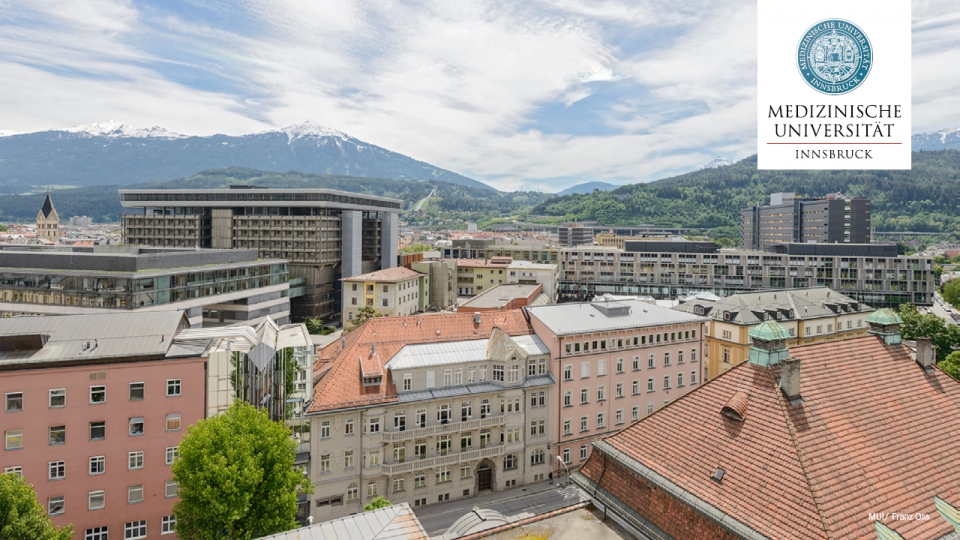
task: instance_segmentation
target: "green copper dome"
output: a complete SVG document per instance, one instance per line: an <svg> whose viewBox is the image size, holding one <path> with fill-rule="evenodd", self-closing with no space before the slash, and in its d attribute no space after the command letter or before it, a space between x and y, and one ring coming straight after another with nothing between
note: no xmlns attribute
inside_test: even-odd
<svg viewBox="0 0 960 540"><path fill-rule="evenodd" d="M886 326L889 325L896 325L903 324L903 321L899 315L890 308L883 308L875 311L865 320L869 323Z"/></svg>
<svg viewBox="0 0 960 540"><path fill-rule="evenodd" d="M774 320L768 320L756 326L749 331L748 336L753 339L757 339L765 341L787 340L791 339L788 330Z"/></svg>

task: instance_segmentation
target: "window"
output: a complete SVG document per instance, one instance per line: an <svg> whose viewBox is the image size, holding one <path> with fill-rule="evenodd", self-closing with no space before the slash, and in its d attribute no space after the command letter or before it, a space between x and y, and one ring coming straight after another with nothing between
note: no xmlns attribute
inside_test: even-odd
<svg viewBox="0 0 960 540"><path fill-rule="evenodd" d="M330 421L321 421L320 435L322 439L330 438Z"/></svg>
<svg viewBox="0 0 960 540"><path fill-rule="evenodd" d="M466 421L472 417L472 402L461 402L461 420Z"/></svg>
<svg viewBox="0 0 960 540"><path fill-rule="evenodd" d="M580 446L580 459L582 460L586 460L588 455L588 445L585 444Z"/></svg>
<svg viewBox="0 0 960 540"><path fill-rule="evenodd" d="M388 307L388 299L384 298L382 301L382 306L384 307Z"/></svg>
<svg viewBox="0 0 960 540"><path fill-rule="evenodd" d="M520 379L519 374L520 372L518 364L512 364L508 372L508 377L507 382L514 383L519 382Z"/></svg>
<svg viewBox="0 0 960 540"><path fill-rule="evenodd" d="M648 378L647 383L647 392L653 392L654 390L654 379L652 378Z"/></svg>
<svg viewBox="0 0 960 540"><path fill-rule="evenodd" d="M348 486L347 493L347 497L346 497L348 501L357 500L358 498L358 487L355 483Z"/></svg>
<svg viewBox="0 0 960 540"><path fill-rule="evenodd" d="M350 469L354 467L354 452L351 450L344 452L344 469Z"/></svg>
<svg viewBox="0 0 960 540"><path fill-rule="evenodd" d="M102 509L105 505L105 492L102 490L98 490L96 491L92 491L88 493L88 509L91 510ZM102 537L106 540L106 534Z"/></svg>
<svg viewBox="0 0 960 540"><path fill-rule="evenodd" d="M833 331L833 324L831 323L829 324L827 324L827 331L828 333Z"/></svg>
<svg viewBox="0 0 960 540"><path fill-rule="evenodd" d="M615 398L619 398L623 397L623 383L617 383L615 387Z"/></svg>
<svg viewBox="0 0 960 540"><path fill-rule="evenodd" d="M90 386L90 403L101 403L105 402L106 398L106 392L105 385L100 385L96 386Z"/></svg>
<svg viewBox="0 0 960 540"><path fill-rule="evenodd" d="M330 473L330 453L323 453L320 456L319 464L320 462L320 473Z"/></svg>
<svg viewBox="0 0 960 540"><path fill-rule="evenodd" d="M634 371L638 371L640 370L639 363L639 358L640 357L636 356L633 358L632 365L632 370Z"/></svg>
<svg viewBox="0 0 960 540"><path fill-rule="evenodd" d="M380 418L370 418L368 425L368 433L374 434L380 432Z"/></svg>
<svg viewBox="0 0 960 540"><path fill-rule="evenodd" d="M678 373L677 378L677 387L682 387L684 386L683 381L683 373Z"/></svg>
<svg viewBox="0 0 960 540"><path fill-rule="evenodd" d="M471 384L476 382L476 368L474 367L470 367L469 369L468 367L467 378L467 384Z"/></svg>
<svg viewBox="0 0 960 540"><path fill-rule="evenodd" d="M602 412L597 414L597 429L601 429L605 427L605 413L602 413Z"/></svg>
<svg viewBox="0 0 960 540"><path fill-rule="evenodd" d="M571 453L569 448L565 448L562 453L563 457L563 462L567 464L571 463Z"/></svg>
<svg viewBox="0 0 960 540"><path fill-rule="evenodd" d="M59 515L64 513L64 496L56 496L48 498L48 514L52 516L53 515Z"/></svg>
<svg viewBox="0 0 960 540"><path fill-rule="evenodd" d="M820 334L823 332L822 329L823 328L822 325L818 325L816 329L816 333L819 334Z"/></svg>
<svg viewBox="0 0 960 540"><path fill-rule="evenodd" d="M728 339L728 340L732 338L732 332L729 330L722 330L722 338L724 339Z"/></svg>
<svg viewBox="0 0 960 540"><path fill-rule="evenodd" d="M180 431L181 427L181 415L177 413L166 414L166 431Z"/></svg>
<svg viewBox="0 0 960 540"><path fill-rule="evenodd" d="M729 363L730 361L729 356L729 352L728 348L723 350L722 358L722 362L725 363Z"/></svg>
<svg viewBox="0 0 960 540"><path fill-rule="evenodd" d="M582 389L581 390L581 404L585 404L589 402L589 390L588 388L584 388Z"/></svg>
<svg viewBox="0 0 960 540"><path fill-rule="evenodd" d="M415 488L424 487L425 485L425 474L422 472L420 472L415 475L414 480L415 484Z"/></svg>
<svg viewBox="0 0 960 540"><path fill-rule="evenodd" d="M383 285L382 288L382 292L386 293L389 292L389 286L387 285Z"/></svg>
<svg viewBox="0 0 960 540"><path fill-rule="evenodd" d="M581 367L581 378L588 378L590 375L590 366L589 362L582 362Z"/></svg>
<svg viewBox="0 0 960 540"><path fill-rule="evenodd" d="M64 479L65 475L65 461L55 461L53 462L48 462L48 480L60 480Z"/></svg>
<svg viewBox="0 0 960 540"><path fill-rule="evenodd" d="M690 362L692 363L697 361L697 349L691 349L690 352Z"/></svg>
<svg viewBox="0 0 960 540"><path fill-rule="evenodd" d="M479 369L479 382L483 382L487 380L487 367L486 365L482 365Z"/></svg>
<svg viewBox="0 0 960 540"><path fill-rule="evenodd" d="M177 482L172 480L165 481L165 498L173 498L178 496L179 486Z"/></svg>
<svg viewBox="0 0 960 540"><path fill-rule="evenodd" d="M683 355L683 351L681 350L679 351L678 352L677 359L677 363L679 364L683 364L684 362Z"/></svg>
<svg viewBox="0 0 960 540"><path fill-rule="evenodd" d="M89 426L90 434L90 441L105 440L105 422L100 421L98 422L90 422Z"/></svg>
<svg viewBox="0 0 960 540"><path fill-rule="evenodd" d="M445 467L440 469L436 473L436 483L447 482L451 480L451 473L449 469Z"/></svg>
<svg viewBox="0 0 960 540"><path fill-rule="evenodd" d="M442 424L449 422L451 415L451 406L448 404L444 404L442 405L438 405L437 412L437 421Z"/></svg>
<svg viewBox="0 0 960 540"><path fill-rule="evenodd" d="M569 365L569 364L564 366L564 379L565 381L569 381L573 380L572 377L572 365Z"/></svg>
<svg viewBox="0 0 960 540"><path fill-rule="evenodd" d="M565 419L563 422L563 435L571 435L572 433L572 427L571 425L572 423L570 419Z"/></svg>
<svg viewBox="0 0 960 540"><path fill-rule="evenodd" d="M161 534L171 534L175 532L176 518L172 515L170 516L163 516L161 519Z"/></svg>
<svg viewBox="0 0 960 540"><path fill-rule="evenodd" d="M504 464L503 469L506 470L515 469L517 466L517 459L516 455L511 454L504 457Z"/></svg>
<svg viewBox="0 0 960 540"><path fill-rule="evenodd" d="M452 384L452 371L451 369L447 369L445 370L444 371L444 386L451 386Z"/></svg>
<svg viewBox="0 0 960 540"><path fill-rule="evenodd" d="M367 467L376 467L380 465L380 452L376 451L371 453L367 455Z"/></svg>
<svg viewBox="0 0 960 540"><path fill-rule="evenodd" d="M124 540L133 540L146 538L147 534L147 529L146 520L138 520L140 521L129 522L125 523L124 530Z"/></svg>
<svg viewBox="0 0 960 540"><path fill-rule="evenodd" d="M538 449L531 453L531 465L543 464L545 461L545 453L542 449Z"/></svg>
<svg viewBox="0 0 960 540"><path fill-rule="evenodd" d="M471 471L470 469L470 465L468 464L464 464L461 466L460 473L460 478L462 479L471 477L470 476Z"/></svg>
<svg viewBox="0 0 960 540"><path fill-rule="evenodd" d="M403 476L398 476L393 479L392 486L393 492L400 492L404 491L404 480Z"/></svg>
<svg viewBox="0 0 960 540"><path fill-rule="evenodd" d="M5 449L8 450L21 449L23 445L23 441L22 430L9 430L5 432Z"/></svg>
<svg viewBox="0 0 960 540"><path fill-rule="evenodd" d="M648 355L648 369L654 369L655 367L654 363L655 359L653 354Z"/></svg>
<svg viewBox="0 0 960 540"><path fill-rule="evenodd" d="M89 458L89 474L94 475L103 474L105 471L105 456L93 456Z"/></svg>
<svg viewBox="0 0 960 540"><path fill-rule="evenodd" d="M565 352L568 356L569 355L572 353L572 347L569 343L565 345Z"/></svg>
<svg viewBox="0 0 960 540"><path fill-rule="evenodd" d="M131 452L128 452L128 470L135 470L143 468L144 461L144 455L143 451L135 451Z"/></svg>
<svg viewBox="0 0 960 540"><path fill-rule="evenodd" d="M634 380L632 383L632 395L636 395L639 394L639 380Z"/></svg>
<svg viewBox="0 0 960 540"><path fill-rule="evenodd" d="M139 503L143 502L143 485L135 485L133 486L128 486L128 504L132 504Z"/></svg>
<svg viewBox="0 0 960 540"><path fill-rule="evenodd" d="M571 392L569 391L565 391L563 397L563 405L564 407L568 407L572 405L571 402Z"/></svg>
<svg viewBox="0 0 960 540"><path fill-rule="evenodd" d="M581 416L580 421L580 432L584 432L589 430L589 426L588 423L589 421L587 416Z"/></svg>
<svg viewBox="0 0 960 540"><path fill-rule="evenodd" d="M598 376L605 376L606 374L606 360L602 359L598 361Z"/></svg>
<svg viewBox="0 0 960 540"><path fill-rule="evenodd" d="M502 382L504 379L504 365L493 365L492 380L494 381L498 381Z"/></svg>
<svg viewBox="0 0 960 540"><path fill-rule="evenodd" d="M545 406L545 391L538 392L530 392L531 404L531 408L541 407Z"/></svg>
<svg viewBox="0 0 960 540"><path fill-rule="evenodd" d="M617 409L615 415L615 421L617 425L623 424L623 410L621 409Z"/></svg>
<svg viewBox="0 0 960 540"><path fill-rule="evenodd" d="M108 526L103 526L101 527L97 527L86 529L85 532L84 540L108 540Z"/></svg>
<svg viewBox="0 0 960 540"><path fill-rule="evenodd" d="M605 394L605 385L602 385L597 387L597 400L599 401L603 401L606 399Z"/></svg>
<svg viewBox="0 0 960 540"><path fill-rule="evenodd" d="M697 384L697 372L695 371L691 371L690 374L690 384L693 385Z"/></svg>
<svg viewBox="0 0 960 540"><path fill-rule="evenodd" d="M166 393L167 397L181 396L181 379L168 379L166 385Z"/></svg>
<svg viewBox="0 0 960 540"><path fill-rule="evenodd" d="M129 418L129 427L128 431L130 436L138 436L143 435L144 431L144 419L141 417Z"/></svg>
<svg viewBox="0 0 960 540"><path fill-rule="evenodd" d="M618 358L616 364L616 372L619 373L623 373L624 371L624 363L622 358Z"/></svg>
<svg viewBox="0 0 960 540"><path fill-rule="evenodd" d="M10 467L5 467L3 471L5 475L6 474L15 474L22 478L22 467L20 466L12 466Z"/></svg>
<svg viewBox="0 0 960 540"><path fill-rule="evenodd" d="M49 407L52 408L64 407L65 405L66 390L63 388L59 389L53 389L49 390Z"/></svg>
<svg viewBox="0 0 960 540"><path fill-rule="evenodd" d="M668 375L664 376L663 383L663 388L665 389L669 389L670 387L670 376Z"/></svg>
<svg viewBox="0 0 960 540"><path fill-rule="evenodd" d="M367 497L374 497L378 495L378 484L375 480L368 483L367 490Z"/></svg>
<svg viewBox="0 0 960 540"><path fill-rule="evenodd" d="M670 354L669 352L665 352L664 355L664 366L669 366L670 364Z"/></svg>
<svg viewBox="0 0 960 540"><path fill-rule="evenodd" d="M48 437L49 441L49 445L58 445L65 444L65 426L54 426L49 428L49 433Z"/></svg>
<svg viewBox="0 0 960 540"><path fill-rule="evenodd" d="M12 393L6 393L6 405L5 412L18 412L23 410L23 392L16 392Z"/></svg>
<svg viewBox="0 0 960 540"><path fill-rule="evenodd" d="M655 408L655 404L653 403L648 403L647 409L647 413L645 414L649 415L653 413Z"/></svg>
<svg viewBox="0 0 960 540"><path fill-rule="evenodd" d="M353 435L354 433L354 423L353 419L347 419L344 423L344 434L347 435Z"/></svg>
<svg viewBox="0 0 960 540"><path fill-rule="evenodd" d="M144 400L144 382L138 382L136 383L129 383L129 400Z"/></svg>
<svg viewBox="0 0 960 540"><path fill-rule="evenodd" d="M811 335L812 331L812 328L810 327L805 327L805 335Z"/></svg>
<svg viewBox="0 0 960 540"><path fill-rule="evenodd" d="M632 421L637 421L639 418L639 407L635 406L633 408L632 406L631 417Z"/></svg>

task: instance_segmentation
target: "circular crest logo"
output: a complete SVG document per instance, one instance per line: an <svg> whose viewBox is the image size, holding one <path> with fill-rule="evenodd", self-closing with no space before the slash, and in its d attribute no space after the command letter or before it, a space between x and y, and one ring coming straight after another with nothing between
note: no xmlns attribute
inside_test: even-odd
<svg viewBox="0 0 960 540"><path fill-rule="evenodd" d="M873 64L872 47L870 41L861 29L851 22L841 19L828 19L817 23L805 32L797 48L797 61L800 74L810 86L821 93L837 95L848 93L861 85L868 75Z"/></svg>

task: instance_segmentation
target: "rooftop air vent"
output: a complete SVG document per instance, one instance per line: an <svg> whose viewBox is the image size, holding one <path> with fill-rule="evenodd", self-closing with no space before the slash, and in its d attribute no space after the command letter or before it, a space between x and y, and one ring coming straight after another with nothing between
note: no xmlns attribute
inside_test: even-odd
<svg viewBox="0 0 960 540"><path fill-rule="evenodd" d="M721 409L721 413L728 419L738 422L744 422L748 406L748 394L743 391L738 391L733 395Z"/></svg>
<svg viewBox="0 0 960 540"><path fill-rule="evenodd" d="M722 480L725 475L725 470L721 468L717 468L715 473L712 477L712 480L716 481L718 483L722 483Z"/></svg>

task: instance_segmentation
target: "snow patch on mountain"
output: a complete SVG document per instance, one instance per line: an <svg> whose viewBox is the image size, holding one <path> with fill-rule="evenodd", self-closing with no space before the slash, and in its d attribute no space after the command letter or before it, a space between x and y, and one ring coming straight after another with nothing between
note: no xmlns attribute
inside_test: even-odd
<svg viewBox="0 0 960 540"><path fill-rule="evenodd" d="M303 123L289 126L280 130L280 132L286 134L288 138L288 143L291 143L299 139L309 137L334 137L346 140L351 138L342 132L313 122L308 121Z"/></svg>
<svg viewBox="0 0 960 540"><path fill-rule="evenodd" d="M70 133L76 133L86 137L129 138L148 138L175 139L186 138L186 135L171 132L166 130L159 126L155 126L148 128L136 128L123 123L111 120L112 121L80 125L57 131L62 131Z"/></svg>
<svg viewBox="0 0 960 540"><path fill-rule="evenodd" d="M726 166L732 165L735 161L718 156L707 164L697 167L697 171L708 169L714 169Z"/></svg>

